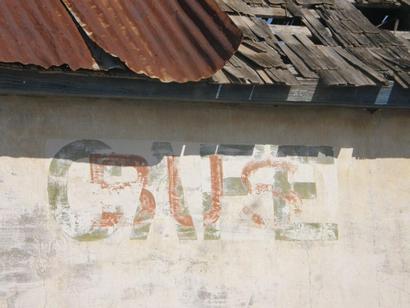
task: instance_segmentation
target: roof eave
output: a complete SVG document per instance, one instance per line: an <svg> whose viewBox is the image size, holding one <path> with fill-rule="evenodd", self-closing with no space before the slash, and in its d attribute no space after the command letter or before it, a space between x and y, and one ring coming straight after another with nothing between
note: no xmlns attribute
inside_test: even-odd
<svg viewBox="0 0 410 308"><path fill-rule="evenodd" d="M199 82L182 84L172 83L164 83L154 80L134 78L130 77L104 76L86 72L71 72L24 70L0 68L0 95L9 95L49 96L72 97L107 98L140 100L163 101L208 102L214 103L237 104L266 105L332 106L362 108L403 108L410 109L410 89L404 89L393 83L383 87L331 87L312 82L295 86L265 85L215 84L207 82Z"/></svg>

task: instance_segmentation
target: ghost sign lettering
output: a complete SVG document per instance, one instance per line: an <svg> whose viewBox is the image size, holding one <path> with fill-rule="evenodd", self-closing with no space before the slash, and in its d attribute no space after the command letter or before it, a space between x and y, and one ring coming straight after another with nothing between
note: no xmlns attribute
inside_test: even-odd
<svg viewBox="0 0 410 308"><path fill-rule="evenodd" d="M208 240L273 238L282 241L334 241L338 239L338 224L327 221L322 212L332 206L328 199L332 199L334 184L327 188L328 178L335 179L335 173L333 148L327 147L259 145L234 145L190 144L162 142L145 142L144 151L138 145L132 149L117 151L105 142L97 140L81 140L67 143L54 156L49 167L48 190L50 207L57 222L67 236L80 241L94 241L108 238L121 227L128 228L129 240L144 240L150 238L151 226L156 220L171 222L179 240ZM323 186L319 191L316 179L321 179ZM320 221L313 220L317 211Z"/></svg>

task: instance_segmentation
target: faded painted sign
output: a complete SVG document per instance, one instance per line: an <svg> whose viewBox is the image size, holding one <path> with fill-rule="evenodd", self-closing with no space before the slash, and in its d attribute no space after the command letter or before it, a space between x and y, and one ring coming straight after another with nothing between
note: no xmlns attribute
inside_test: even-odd
<svg viewBox="0 0 410 308"><path fill-rule="evenodd" d="M332 221L332 206L337 194L335 187L337 180L334 155L332 147L260 145L192 144L161 142L124 142L120 145L98 140L79 140L65 143L57 150L49 166L48 189L49 203L55 219L65 234L77 241L95 241L107 239L119 229L128 229L127 236L129 240L146 240L151 236L153 223L160 226L160 233L166 237L175 235L179 240L252 240L275 239L281 241L334 241L338 239L338 225Z"/></svg>
<svg viewBox="0 0 410 308"><path fill-rule="evenodd" d="M52 139L41 144L42 157L0 157L0 307L14 308L27 307L96 307L378 307L407 307L409 284L409 179L410 163L408 159L386 159L364 160L352 158L352 149L321 146L294 146L263 144L240 145L142 141L130 139L90 140Z"/></svg>

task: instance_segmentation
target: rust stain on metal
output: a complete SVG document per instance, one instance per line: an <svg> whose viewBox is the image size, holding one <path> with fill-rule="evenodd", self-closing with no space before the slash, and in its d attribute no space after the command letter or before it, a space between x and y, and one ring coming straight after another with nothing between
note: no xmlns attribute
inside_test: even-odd
<svg viewBox="0 0 410 308"><path fill-rule="evenodd" d="M58 0L23 0L19 1L11 0L1 0L0 5L0 62L38 65L44 68L49 68L53 66L60 66L66 64L73 70L84 69L99 69L74 22L70 17L62 3Z"/></svg>
<svg viewBox="0 0 410 308"><path fill-rule="evenodd" d="M213 0L127 0L105 1L85 0L81 1L69 0L62 0L90 38L108 53L119 58L134 72L141 73L153 78L157 78L164 82L182 82L195 81L210 77L224 66L238 48L242 38L241 32Z"/></svg>

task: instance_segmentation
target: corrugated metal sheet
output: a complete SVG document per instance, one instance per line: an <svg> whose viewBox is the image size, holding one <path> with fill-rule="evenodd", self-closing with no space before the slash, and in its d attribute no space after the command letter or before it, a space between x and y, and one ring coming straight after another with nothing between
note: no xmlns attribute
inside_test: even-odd
<svg viewBox="0 0 410 308"><path fill-rule="evenodd" d="M62 3L58 0L0 0L0 62L30 64L38 65L46 68L67 64L71 69L76 70L81 68L88 69L96 69L97 66L92 56L74 22L70 17Z"/></svg>
<svg viewBox="0 0 410 308"><path fill-rule="evenodd" d="M175 81L180 82L195 81L212 76L217 71L223 67L225 62L230 58L239 46L242 36L239 30L213 0L118 0L114 1L102 0L62 0L66 5L89 36L93 40L107 52L121 59L133 72L146 74L151 77L167 82Z"/></svg>

